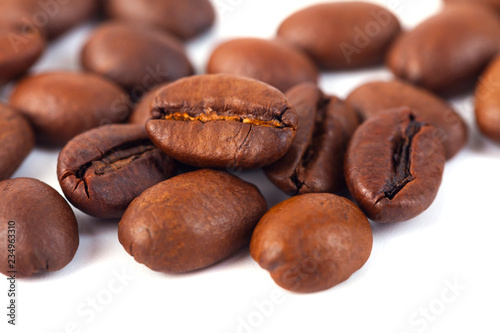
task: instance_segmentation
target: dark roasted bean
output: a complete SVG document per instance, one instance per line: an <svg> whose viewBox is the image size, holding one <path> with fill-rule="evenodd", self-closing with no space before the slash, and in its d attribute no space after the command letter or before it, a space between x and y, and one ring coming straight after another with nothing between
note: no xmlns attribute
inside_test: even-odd
<svg viewBox="0 0 500 333"><path fill-rule="evenodd" d="M65 195L73 205L90 215L103 218L120 218L132 200L141 194L146 189L173 176L175 172L175 164L172 160L151 143L145 131L144 126L138 125L110 125L94 129L77 136L66 145L59 156L57 171L58 178Z"/></svg>
<svg viewBox="0 0 500 333"><path fill-rule="evenodd" d="M353 203L346 199L332 194L305 194L292 198L277 205L264 215L258 224L251 239L250 250L253 259L257 261L259 265L270 272L271 276L279 286L292 291L305 293L321 291L332 287L346 280L364 265L371 253L373 241L372 231L369 222L362 212Z"/></svg>
<svg viewBox="0 0 500 333"><path fill-rule="evenodd" d="M297 121L297 116L294 108L280 91L264 83L251 79L229 75L220 74L189 77L175 82L158 91L154 99L151 115L153 119L148 121L146 127L153 142L171 157L184 163L201 167L234 168L256 168L271 164L283 156L290 147L295 136Z"/></svg>
<svg viewBox="0 0 500 333"><path fill-rule="evenodd" d="M131 203L119 225L119 239L125 250L139 262L156 271L171 273L182 273L207 267L222 260L249 243L254 227L267 209L267 204L256 187L224 172L205 169L180 175L159 184L149 189Z"/></svg>
<svg viewBox="0 0 500 333"><path fill-rule="evenodd" d="M323 94L319 88L313 84L306 83L297 86L287 92L286 97L295 108L297 112L299 123L296 137L290 149L280 160L265 168L266 174L272 182L289 195L293 195L314 192L320 193L325 192L340 192L345 189L345 180L343 171L344 163L344 157L347 145L359 122L358 118L354 110L336 97Z"/></svg>
<svg viewBox="0 0 500 333"><path fill-rule="evenodd" d="M411 108L413 113L422 120L432 125L436 128L435 136L441 139L444 145L447 158L451 158L455 155L465 146L468 136L468 130L465 122L460 115L453 110L453 108L440 98L425 90L400 81L391 81L387 82L377 81L365 84L359 87L350 94L346 100L347 103L354 107L363 120L368 119L376 115L389 109L406 106Z"/></svg>
<svg viewBox="0 0 500 333"><path fill-rule="evenodd" d="M74 213L68 204L59 193L49 186L35 179L27 178L0 181L0 246L6 253L11 235L15 234L15 263L9 262L7 254L0 257L0 273L7 275L15 267L16 277L27 277L45 271L57 271L66 266L73 258L79 245L78 226Z"/></svg>
<svg viewBox="0 0 500 333"><path fill-rule="evenodd" d="M400 222L413 218L427 209L435 198L441 183L445 160L444 148L441 141L433 135L435 128L423 122L407 108L403 108L385 112L371 118L361 125L355 133L352 139L347 152L345 169L348 188L356 201L369 218L378 222Z"/></svg>
<svg viewBox="0 0 500 333"><path fill-rule="evenodd" d="M29 121L33 124L38 142L44 144L62 146L75 136L83 132L101 125L125 121L128 117L130 112L130 101L125 92L112 82L93 74L62 72L50 72L27 77L19 82L10 99L11 104L27 117Z"/></svg>

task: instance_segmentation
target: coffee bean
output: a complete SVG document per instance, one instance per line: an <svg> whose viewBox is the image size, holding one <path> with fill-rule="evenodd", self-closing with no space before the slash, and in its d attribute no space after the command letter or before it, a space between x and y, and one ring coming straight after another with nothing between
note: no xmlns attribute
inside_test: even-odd
<svg viewBox="0 0 500 333"><path fill-rule="evenodd" d="M482 133L491 139L497 142L500 142L500 57L497 57L489 66L480 79L477 86L475 96L475 114L477 124Z"/></svg>
<svg viewBox="0 0 500 333"><path fill-rule="evenodd" d="M366 217L353 203L346 199L332 194L304 194L285 201L277 205L262 217L255 230L251 239L250 250L253 259L258 262L260 266L269 271L274 281L282 288L296 292L307 293L320 291L328 289L346 280L364 265L370 256L373 242L372 230Z"/></svg>
<svg viewBox="0 0 500 333"><path fill-rule="evenodd" d="M0 86L19 76L27 71L41 55L45 47L45 40L40 30L33 25L22 21L22 17L28 15L23 11L10 12L2 11L2 6L0 2Z"/></svg>
<svg viewBox="0 0 500 333"><path fill-rule="evenodd" d="M384 112L370 118L358 128L351 141L347 152L345 169L347 184L352 195L361 208L369 218L377 222L400 222L413 218L427 209L435 198L441 183L445 160L444 148L441 141L434 136L435 128L425 123L408 108L402 108Z"/></svg>
<svg viewBox="0 0 500 333"><path fill-rule="evenodd" d="M105 124L121 122L128 118L130 111L130 100L124 91L111 82L93 74L64 72L49 72L31 76L21 80L15 89L10 99L11 104L27 117L34 127L37 135L37 141L42 144L55 145L61 146L77 135L85 131Z"/></svg>
<svg viewBox="0 0 500 333"><path fill-rule="evenodd" d="M428 19L396 41L388 57L388 65L396 76L439 93L453 93L461 89L474 80L488 63L500 50L500 22L495 14L482 6L466 5L450 5L445 7L443 11Z"/></svg>
<svg viewBox="0 0 500 333"><path fill-rule="evenodd" d="M304 82L309 82L316 83L318 79L318 71L316 67L306 55L288 45L283 41L275 40L271 41L257 38L239 38L224 43L217 47L211 56L207 68L207 72L213 74L222 73L226 73L249 77L265 82L277 88L282 91L286 91L295 85Z"/></svg>
<svg viewBox="0 0 500 333"><path fill-rule="evenodd" d="M66 197L75 207L92 216L103 218L120 218L132 200L139 196L144 190L175 175L175 162L156 148L148 138L143 125L110 125L94 129L79 135L69 142L60 153L58 161L57 172L58 179Z"/></svg>
<svg viewBox="0 0 500 333"><path fill-rule="evenodd" d="M9 271L17 271L16 277L27 277L44 271L48 272L60 270L68 264L73 258L79 245L78 226L74 213L66 201L51 187L35 179L24 178L0 181L0 247L6 252L0 259L0 273L10 276ZM15 244L15 263L9 262L7 254L8 244ZM15 238L14 243L8 241Z"/></svg>
<svg viewBox="0 0 500 333"><path fill-rule="evenodd" d="M294 195L315 192L319 193L326 192L340 192L345 189L345 180L343 171L344 157L347 145L359 122L355 111L335 96L326 96L315 84L305 83L292 88L285 96L295 108L298 116L298 127L296 137L290 149L280 160L265 168L266 175L272 182L289 195Z"/></svg>
<svg viewBox="0 0 500 333"><path fill-rule="evenodd" d="M25 118L8 106L0 103L0 181L9 178L21 164L32 149L35 142L33 130Z"/></svg>
<svg viewBox="0 0 500 333"><path fill-rule="evenodd" d="M401 28L398 20L391 12L384 8L376 5L364 2L343 2L339 3L328 3L311 6L292 15L281 24L278 31L278 36L286 40L304 51L312 57L319 66L330 70L356 68L374 65L382 63L386 52L396 36L400 33Z"/></svg>
<svg viewBox="0 0 500 333"><path fill-rule="evenodd" d="M119 225L119 239L125 250L139 262L156 271L171 273L182 273L207 267L224 259L245 245L249 243L254 227L267 209L267 204L256 187L224 172L205 169L180 175L159 184L149 189L131 203Z"/></svg>
<svg viewBox="0 0 500 333"><path fill-rule="evenodd" d="M96 12L99 0L63 0L51 1L29 0L2 0L0 3L0 11L9 12L13 10L20 9L26 11L26 15L23 15L23 21L28 22L46 31L49 38L55 38L79 24L91 18Z"/></svg>
<svg viewBox="0 0 500 333"><path fill-rule="evenodd" d="M87 42L82 51L82 66L87 70L103 76L117 83L134 94L143 91L151 90L154 86L166 82L174 81L182 77L192 75L193 69L182 45L177 39L164 32L145 27L115 23L107 23L97 28Z"/></svg>
<svg viewBox="0 0 500 333"><path fill-rule="evenodd" d="M215 18L214 10L209 0L151 0L147 1L141 0L108 0L107 5L107 13L113 19L155 26L166 30L180 38L185 40L190 39L202 33L213 25Z"/></svg>
<svg viewBox="0 0 500 333"><path fill-rule="evenodd" d="M443 141L447 159L449 159L456 155L466 144L468 136L468 130L464 120L459 114L454 111L452 107L439 97L427 91L405 83L401 81L391 81L387 82L379 81L375 81L360 86L351 93L346 100L347 103L354 107L363 120L368 119L386 110L406 106L410 107L413 113L423 121L435 127L436 131L435 136Z"/></svg>
<svg viewBox="0 0 500 333"><path fill-rule="evenodd" d="M295 136L297 121L297 116L294 108L280 91L264 83L252 79L223 74L196 76L182 79L159 90L156 94L151 114L153 119L147 122L146 127L153 142L171 157L184 163L201 167L230 168L256 168L271 164L283 156L290 147Z"/></svg>

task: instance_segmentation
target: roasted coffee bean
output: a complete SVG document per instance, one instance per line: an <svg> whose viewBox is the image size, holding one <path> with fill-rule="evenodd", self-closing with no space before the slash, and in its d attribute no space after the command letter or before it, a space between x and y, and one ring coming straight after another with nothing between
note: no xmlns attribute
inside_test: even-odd
<svg viewBox="0 0 500 333"><path fill-rule="evenodd" d="M150 0L146 1L142 0L107 0L107 13L111 18L129 22L151 25L164 29L182 39L190 39L202 33L213 25L215 18L214 10L209 0Z"/></svg>
<svg viewBox="0 0 500 333"><path fill-rule="evenodd" d="M309 82L316 83L318 79L318 71L316 67L306 55L295 49L284 42L279 40L267 40L255 38L240 38L229 41L218 46L212 54L207 67L207 72L213 74L222 73L226 73L249 77L265 82L277 88L282 91L286 91L296 85L305 82Z"/></svg>
<svg viewBox="0 0 500 333"><path fill-rule="evenodd" d="M35 142L33 130L25 118L8 106L0 103L0 181L9 178L21 164L32 149Z"/></svg>
<svg viewBox="0 0 500 333"><path fill-rule="evenodd" d="M358 128L351 141L347 152L345 169L347 184L352 195L361 208L369 218L377 222L400 222L413 218L427 209L435 198L441 183L445 160L445 152L441 141L434 136L434 127L423 122L407 107L384 112L370 118Z"/></svg>
<svg viewBox="0 0 500 333"><path fill-rule="evenodd" d="M108 125L88 131L76 137L67 144L59 155L57 170L57 176L66 198L77 208L90 215L102 218L120 218L132 200L139 196L144 190L175 175L175 162L154 146L147 136L144 126L138 125Z"/></svg>
<svg viewBox="0 0 500 333"><path fill-rule="evenodd" d="M116 23L107 23L96 29L85 45L82 52L82 66L87 70L103 76L117 83L135 95L139 92L152 89L156 85L166 82L174 81L182 77L192 75L193 69L182 45L177 39L165 32L146 27Z"/></svg>
<svg viewBox="0 0 500 333"><path fill-rule="evenodd" d="M224 259L245 245L249 243L254 227L267 210L266 201L256 187L224 172L205 169L180 175L159 184L149 189L131 203L119 225L119 239L125 250L139 262L156 271L171 273L187 272L207 267Z"/></svg>
<svg viewBox="0 0 500 333"><path fill-rule="evenodd" d="M286 40L304 51L312 57L319 66L329 70L356 68L374 65L382 63L387 50L401 29L398 19L387 9L370 3L362 2L341 2L339 3L326 3L312 6L295 13L284 21L278 29L278 36Z"/></svg>
<svg viewBox="0 0 500 333"><path fill-rule="evenodd" d="M373 242L372 230L366 217L353 203L346 199L332 194L304 194L285 201L274 207L262 217L255 230L251 239L250 250L253 259L258 262L260 266L269 271L274 281L282 288L296 292L307 293L328 289L346 280L364 265L370 256Z"/></svg>
<svg viewBox="0 0 500 333"><path fill-rule="evenodd" d="M290 147L295 136L297 123L297 115L294 108L280 91L264 83L252 79L223 74L197 76L181 79L159 90L156 94L151 113L153 119L147 122L146 127L153 142L171 157L186 164L202 167L229 168L256 168L271 164L283 156Z"/></svg>
<svg viewBox="0 0 500 333"><path fill-rule="evenodd" d="M406 106L411 108L413 113L423 121L435 127L436 131L435 136L441 139L444 145L446 156L449 159L455 155L465 146L468 136L468 130L464 120L453 108L440 98L432 93L401 81L391 81L387 82L379 81L375 81L360 86L351 93L346 100L358 113L363 120L368 119L386 110Z"/></svg>
<svg viewBox="0 0 500 333"><path fill-rule="evenodd" d="M27 277L45 271L57 271L66 266L73 258L79 245L78 226L74 213L68 204L59 193L49 186L35 179L23 178L0 181L0 247L6 251L0 260L0 273L7 275L14 269L17 277ZM7 254L12 239L15 239L15 260L9 261Z"/></svg>
<svg viewBox="0 0 500 333"><path fill-rule="evenodd" d="M0 12L8 12L19 9L26 11L26 14L22 17L24 22L29 22L43 28L46 32L49 38L54 38L60 35L79 24L91 18L96 12L98 4L98 0L63 0L51 1L29 0L2 0L0 3Z"/></svg>
<svg viewBox="0 0 500 333"><path fill-rule="evenodd" d="M21 75L29 69L41 55L45 47L45 40L40 30L35 26L29 23L22 21L22 17L28 14L23 11L10 12L2 11L2 6L0 2L0 86Z"/></svg>
<svg viewBox="0 0 500 333"><path fill-rule="evenodd" d="M453 93L462 89L475 79L492 58L500 51L500 22L493 12L481 6L469 5L447 5L443 11L423 22L413 30L405 34L396 41L388 56L388 65L396 76L439 93Z"/></svg>
<svg viewBox="0 0 500 333"><path fill-rule="evenodd" d="M476 121L481 132L488 137L496 142L500 142L500 57L497 57L489 66L482 76L477 86L475 96L475 111Z"/></svg>
<svg viewBox="0 0 500 333"><path fill-rule="evenodd" d="M296 137L290 149L280 160L265 168L266 175L272 182L289 195L294 195L315 192L319 193L328 192L340 192L345 189L345 180L343 171L344 157L348 143L358 124L359 120L354 110L336 97L323 94L319 88L313 84L305 83L292 88L285 96L295 108L298 116L298 127Z"/></svg>
<svg viewBox="0 0 500 333"><path fill-rule="evenodd" d="M50 72L31 76L21 80L15 89L10 99L11 104L27 117L34 127L38 142L44 144L62 146L75 136L85 131L105 124L121 122L128 118L130 111L130 100L124 91L112 82L93 74L64 72Z"/></svg>

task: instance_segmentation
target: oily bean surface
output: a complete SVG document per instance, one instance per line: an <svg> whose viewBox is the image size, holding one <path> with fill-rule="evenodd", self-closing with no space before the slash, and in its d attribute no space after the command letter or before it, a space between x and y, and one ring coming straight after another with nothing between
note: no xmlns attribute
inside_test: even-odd
<svg viewBox="0 0 500 333"><path fill-rule="evenodd" d="M42 272L50 272L59 270L66 266L73 258L77 250L79 244L78 225L74 214L68 203L51 187L35 179L27 178L17 178L0 182L0 247L5 250L5 254L0 260L0 273L7 275L10 270L7 255L8 244L9 226L15 224L15 261L16 277L27 277Z"/></svg>
<svg viewBox="0 0 500 333"><path fill-rule="evenodd" d="M172 158L187 164L200 167L229 168L242 168L247 169L256 168L271 164L283 156L289 149L295 136L297 123L297 116L294 108L280 91L271 86L256 80L224 74L195 76L179 80L158 91L152 104L151 118L145 126L153 142Z"/></svg>
<svg viewBox="0 0 500 333"><path fill-rule="evenodd" d="M269 271L274 281L282 288L296 292L306 293L326 290L346 280L364 265L371 253L373 241L372 231L368 220L358 207L347 199L331 194L304 194L285 201L277 205L264 215L258 224L251 239L250 250L253 259L258 262L260 266Z"/></svg>
<svg viewBox="0 0 500 333"><path fill-rule="evenodd" d="M105 77L115 82L134 94L138 91L149 90L161 83L174 81L182 77L192 75L193 69L182 44L174 37L165 32L151 28L120 23L106 23L97 28L93 33L85 45L82 52L82 64L85 69Z"/></svg>
<svg viewBox="0 0 500 333"><path fill-rule="evenodd" d="M25 118L20 114L7 105L0 104L0 181L9 178L21 164L32 149L35 143L35 139L33 130Z"/></svg>
<svg viewBox="0 0 500 333"><path fill-rule="evenodd" d="M496 14L484 6L467 5L447 5L442 11L423 22L414 29L405 34L395 42L388 56L387 63L394 74L398 77L436 92L449 94L459 91L476 79L476 78L488 63L500 50L500 22Z"/></svg>
<svg viewBox="0 0 500 333"><path fill-rule="evenodd" d="M312 6L295 13L286 19L279 28L278 36L284 39L310 55L320 67L331 70L365 67L382 63L388 48L401 31L399 20L387 9L370 3L354 1L352 2L344 2L326 3Z"/></svg>
<svg viewBox="0 0 500 333"><path fill-rule="evenodd" d="M500 143L500 57L497 57L489 66L478 83L475 95L475 115L477 124L481 132L488 137L493 140Z"/></svg>
<svg viewBox="0 0 500 333"><path fill-rule="evenodd" d="M108 16L113 19L118 20L154 26L164 29L181 39L186 40L197 36L211 27L214 23L215 17L215 13L210 1L206 0L136 0L108 0L106 6Z"/></svg>
<svg viewBox="0 0 500 333"><path fill-rule="evenodd" d="M59 155L57 170L58 179L65 195L74 206L86 213L93 216L103 218L120 218L130 203L145 190L154 185L175 175L175 162L154 146L147 136L144 126L138 125L108 125L91 130L77 136L66 145Z"/></svg>
<svg viewBox="0 0 500 333"><path fill-rule="evenodd" d="M39 143L47 145L61 146L65 144L75 136L88 130L105 124L123 122L128 118L130 111L130 101L125 92L115 84L94 74L65 72L48 72L27 77L20 81L13 91L10 100L11 105L18 109L21 113L25 115L34 127Z"/></svg>
<svg viewBox="0 0 500 333"><path fill-rule="evenodd" d="M224 172L205 169L180 175L163 182L149 189L131 203L119 225L119 239L125 250L139 262L156 271L171 273L187 272L207 267L224 259L245 245L249 243L254 227L267 210L267 204L257 188L253 185L245 182L236 177Z"/></svg>
<svg viewBox="0 0 500 333"><path fill-rule="evenodd" d="M433 125L436 129L435 136L441 139L444 145L446 156L449 159L456 155L467 143L468 135L467 125L461 116L444 100L428 91L400 81L373 81L365 84L357 88L347 97L346 102L352 106L358 113L363 121L389 109L406 106L411 108L413 113L425 122Z"/></svg>
<svg viewBox="0 0 500 333"><path fill-rule="evenodd" d="M207 70L208 74L227 73L253 78L267 83L284 92L296 85L305 82L309 82L316 83L318 79L318 71L316 67L308 57L303 53L282 41L276 40L267 40L255 38L238 38L226 42L218 46L214 51L211 56L207 66Z"/></svg>
<svg viewBox="0 0 500 333"><path fill-rule="evenodd" d="M433 135L434 128L419 119L407 107L382 113L369 119L358 128L351 141L346 156L345 172L348 187L354 199L369 218L377 222L401 222L415 217L426 210L434 200L436 196L441 183L445 160L445 155L442 142Z"/></svg>
<svg viewBox="0 0 500 333"><path fill-rule="evenodd" d="M331 192L336 193L345 190L345 181L343 169L344 165L344 157L348 143L358 124L359 120L354 110L335 96L326 96L315 84L305 83L293 88L286 93L286 97L295 108L299 119L296 137L290 149L281 159L264 169L269 179L287 194L294 195L314 192L319 193Z"/></svg>

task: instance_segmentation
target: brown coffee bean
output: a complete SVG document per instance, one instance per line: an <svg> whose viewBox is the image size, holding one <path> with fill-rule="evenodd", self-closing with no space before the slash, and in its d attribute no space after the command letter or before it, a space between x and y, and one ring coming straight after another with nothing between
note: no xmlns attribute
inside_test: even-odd
<svg viewBox="0 0 500 333"><path fill-rule="evenodd" d="M482 133L491 139L497 142L500 142L500 57L497 57L489 66L482 76L478 83L475 95L475 114L477 124Z"/></svg>
<svg viewBox="0 0 500 333"><path fill-rule="evenodd" d="M267 210L267 204L256 187L224 172L205 169L180 175L159 184L149 189L131 203L119 225L119 239L125 250L139 262L144 264L152 270L169 273L179 273L192 271L212 265L226 258L249 242L255 225Z"/></svg>
<svg viewBox="0 0 500 333"><path fill-rule="evenodd" d="M261 267L269 271L274 281L283 288L295 292L307 293L320 291L328 289L346 280L364 265L370 256L373 242L372 230L366 217L353 203L346 199L332 194L304 194L285 201L277 205L262 217L255 230L251 239L250 250L253 259L258 262Z"/></svg>
<svg viewBox="0 0 500 333"><path fill-rule="evenodd" d="M413 218L427 209L435 198L441 183L445 160L445 152L441 141L434 136L434 127L426 124L408 108L402 108L384 112L370 118L360 126L353 136L347 152L345 169L347 184L352 195L361 208L369 218L377 222L400 222Z"/></svg>
<svg viewBox="0 0 500 333"><path fill-rule="evenodd" d="M45 40L41 31L32 24L22 21L22 17L28 15L23 11L2 11L2 6L0 2L0 86L19 76L27 71L41 55L45 47Z"/></svg>
<svg viewBox="0 0 500 333"><path fill-rule="evenodd" d="M297 116L294 108L280 91L264 83L252 79L223 74L196 76L182 79L159 90L156 94L151 114L153 119L147 122L146 127L153 142L171 157L186 164L202 167L229 168L256 168L271 164L283 156L290 147L295 136L297 121Z"/></svg>
<svg viewBox="0 0 500 333"><path fill-rule="evenodd" d="M49 38L55 38L79 24L91 18L96 12L98 4L98 0L69 0L59 1L21 0L2 0L0 4L0 11L10 12L10 10L21 9L26 11L26 15L23 15L23 21L28 22L42 28L46 31Z"/></svg>
<svg viewBox="0 0 500 333"><path fill-rule="evenodd" d="M209 0L150 0L146 1L142 0L107 0L107 13L113 19L155 26L166 30L180 38L185 40L190 39L200 34L205 31L213 25L215 18L215 12Z"/></svg>
<svg viewBox="0 0 500 333"><path fill-rule="evenodd" d="M303 50L312 57L319 66L330 70L356 68L374 65L382 63L387 49L401 30L398 19L387 9L370 3L362 2L343 2L339 3L326 3L312 6L295 13L284 21L279 28L277 35Z"/></svg>
<svg viewBox="0 0 500 333"><path fill-rule="evenodd" d="M80 133L105 124L121 122L127 119L130 112L130 100L124 91L113 83L94 74L63 72L49 72L31 76L21 80L15 89L10 99L11 104L27 117L34 126L38 142L44 144L61 146Z"/></svg>
<svg viewBox="0 0 500 333"><path fill-rule="evenodd" d="M374 81L363 85L354 90L347 98L346 102L352 106L356 110L363 120L368 119L386 110L406 106L410 107L415 115L420 119L436 128L435 137L441 139L444 145L446 156L449 159L456 155L466 144L468 136L468 130L464 120L459 114L454 111L452 107L439 97L427 91L405 83L401 81L391 81L387 82L379 81Z"/></svg>
<svg viewBox="0 0 500 333"><path fill-rule="evenodd" d="M0 181L9 178L21 164L32 149L35 142L33 130L25 118L8 106L0 103Z"/></svg>
<svg viewBox="0 0 500 333"><path fill-rule="evenodd" d="M134 94L151 89L161 83L174 81L182 77L192 75L193 69L182 45L178 40L167 33L150 28L118 23L106 23L96 29L87 42L82 51L82 65L87 70L103 76L117 83Z"/></svg>
<svg viewBox="0 0 500 333"><path fill-rule="evenodd" d="M305 82L309 82L316 83L318 79L318 71L316 67L306 55L295 49L282 41L274 40L273 41L255 38L239 38L224 43L218 46L214 51L211 56L207 66L207 72L211 74L226 73L249 77L265 82L277 88L282 91L286 91L296 85Z"/></svg>
<svg viewBox="0 0 500 333"><path fill-rule="evenodd" d="M57 174L61 187L66 197L75 207L92 216L103 218L120 218L132 200L148 188L175 175L175 162L154 146L147 136L144 126L138 125L110 125L94 129L79 135L69 142L60 153L58 161Z"/></svg>
<svg viewBox="0 0 500 333"><path fill-rule="evenodd" d="M15 277L27 277L44 271L48 272L60 270L68 264L73 258L79 245L78 226L74 213L66 201L51 187L35 179L23 178L0 181L0 247L6 251L0 260L0 273L10 276L8 272L13 270L17 272ZM15 244L15 262L9 260L7 253L9 244Z"/></svg>
<svg viewBox="0 0 500 333"><path fill-rule="evenodd" d="M340 192L345 189L345 180L343 170L345 153L347 145L359 122L355 111L335 96L326 96L315 84L305 83L292 88L285 96L295 108L298 116L298 126L296 138L288 152L278 161L264 169L269 179L277 186L289 195L294 195L315 192L319 193L328 192Z"/></svg>
<svg viewBox="0 0 500 333"><path fill-rule="evenodd" d="M428 19L396 41L388 56L388 65L396 76L436 92L445 93L455 92L473 81L490 60L500 51L500 22L495 14L482 6L466 5L451 5L445 7L443 11Z"/></svg>

